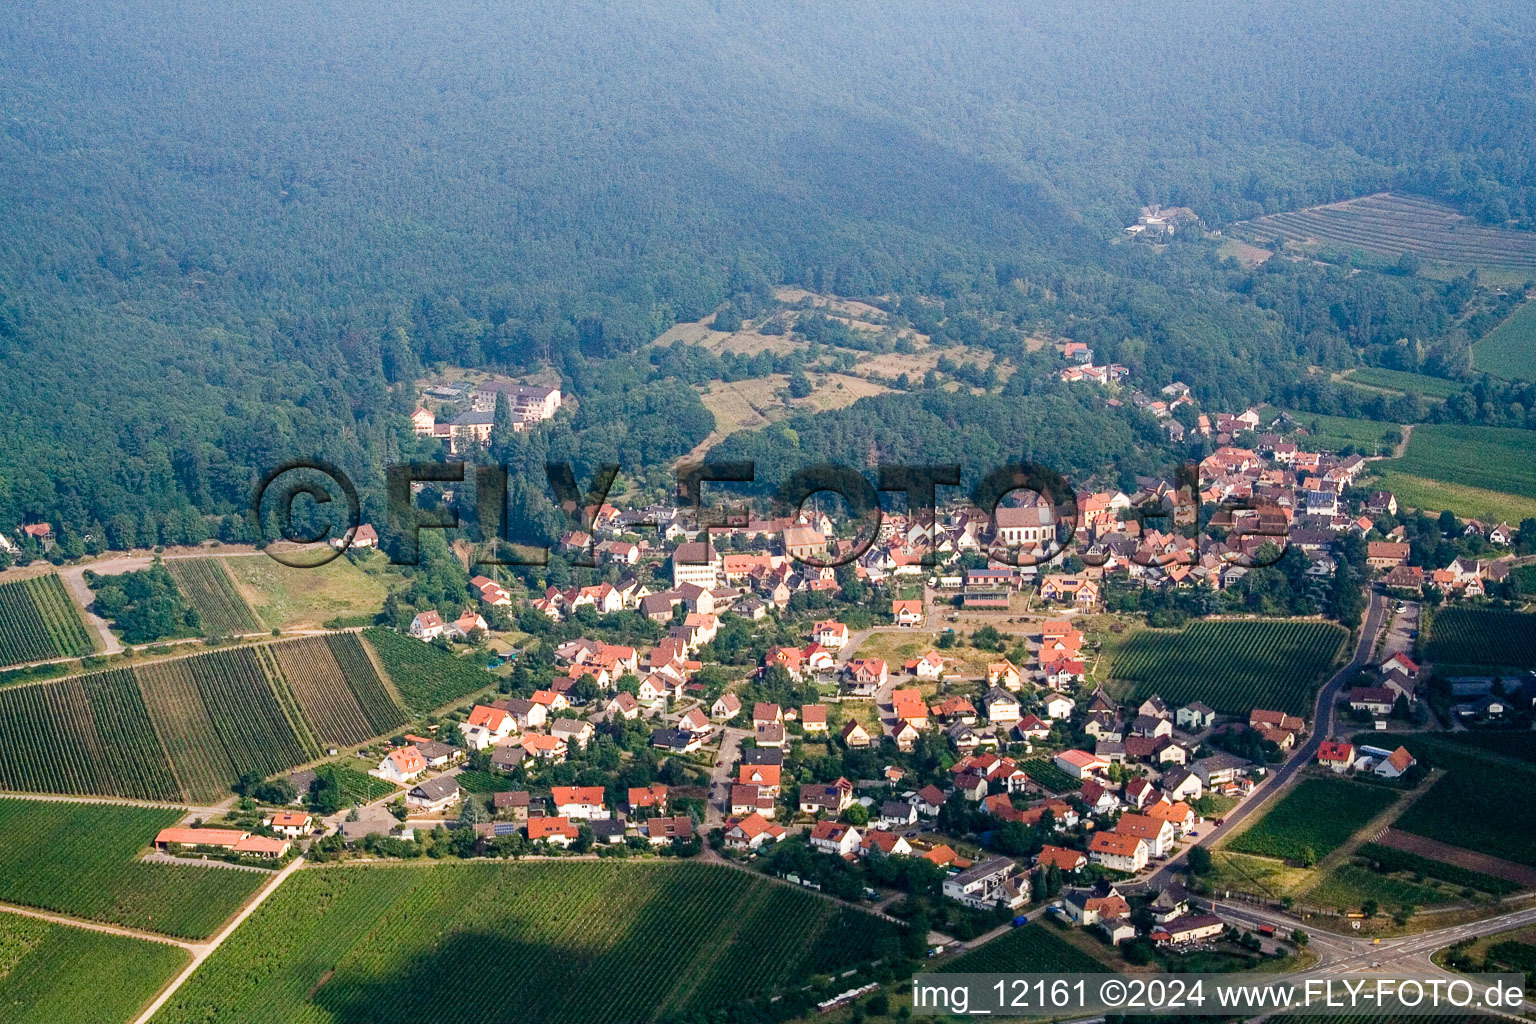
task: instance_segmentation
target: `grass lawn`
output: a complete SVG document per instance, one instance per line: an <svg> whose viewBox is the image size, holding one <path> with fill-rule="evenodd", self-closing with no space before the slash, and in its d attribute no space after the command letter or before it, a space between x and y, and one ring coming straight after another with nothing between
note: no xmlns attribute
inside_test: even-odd
<svg viewBox="0 0 1536 1024"><path fill-rule="evenodd" d="M1536 302L1526 302L1509 318L1475 344L1472 349L1473 361L1477 369L1501 377L1520 380L1536 380Z"/></svg>
<svg viewBox="0 0 1536 1024"><path fill-rule="evenodd" d="M59 1024L64 1021L85 1024L127 1024L186 963L191 955L176 946L50 923L13 914L0 914L0 1024Z"/></svg>
<svg viewBox="0 0 1536 1024"><path fill-rule="evenodd" d="M331 619L376 615L382 608L391 586L398 578L387 572L383 556L373 555L367 571L343 557L317 568L290 568L263 554L225 558L236 589L268 628L318 628Z"/></svg>
<svg viewBox="0 0 1536 1024"><path fill-rule="evenodd" d="M1289 865L1278 859L1242 854L1223 849L1213 851L1211 872L1202 879L1218 891L1227 890L1253 893L1277 898L1301 890L1314 882L1317 873L1313 870Z"/></svg>

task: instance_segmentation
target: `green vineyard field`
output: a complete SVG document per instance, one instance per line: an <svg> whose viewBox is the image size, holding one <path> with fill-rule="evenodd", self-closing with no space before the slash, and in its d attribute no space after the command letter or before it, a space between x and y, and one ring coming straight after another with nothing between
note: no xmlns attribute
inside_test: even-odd
<svg viewBox="0 0 1536 1024"><path fill-rule="evenodd" d="M1319 860L1345 842L1351 835L1389 807L1398 795L1393 791L1337 778L1309 778L1298 784L1249 828L1226 841L1226 848L1235 851L1300 861L1307 849Z"/></svg>
<svg viewBox="0 0 1536 1024"><path fill-rule="evenodd" d="M1536 867L1536 847L1531 843L1529 822L1536 819L1536 768L1482 752L1475 747L1436 736L1414 735L1402 738L1410 753L1445 773L1395 821L1393 828L1468 850ZM1357 744L1374 742L1367 733L1356 738Z"/></svg>
<svg viewBox="0 0 1536 1024"><path fill-rule="evenodd" d="M161 829L176 824L185 814L178 809L2 798L0 810L0 901L191 939L207 938L269 877L264 873L203 866L141 862L140 856Z"/></svg>
<svg viewBox="0 0 1536 1024"><path fill-rule="evenodd" d="M1536 302L1527 302L1505 321L1474 344L1472 348L1473 361L1478 370L1508 379L1529 381L1536 378Z"/></svg>
<svg viewBox="0 0 1536 1024"><path fill-rule="evenodd" d="M495 680L481 667L437 649L430 645L388 629L373 628L364 631L364 635L379 657L386 673L400 695L408 711L414 714L423 714L463 698L492 684Z"/></svg>
<svg viewBox="0 0 1536 1024"><path fill-rule="evenodd" d="M502 864L445 862L435 865L316 868L295 873L154 1016L154 1024L338 1024L388 1020L421 1024L580 1021L597 1024L728 1015L732 1008L892 952L900 940L897 927L819 896L726 867L691 864L595 862Z"/></svg>
<svg viewBox="0 0 1536 1024"><path fill-rule="evenodd" d="M1043 758L1030 758L1019 766L1033 780L1058 793L1064 793L1074 791L1080 787L1081 782L1056 765L1053 761Z"/></svg>
<svg viewBox="0 0 1536 1024"><path fill-rule="evenodd" d="M185 964L191 955L176 946L61 925L11 914L0 915L0 1024L59 1024L64 1021L85 1024L128 1024Z"/></svg>
<svg viewBox="0 0 1536 1024"><path fill-rule="evenodd" d="M1245 715L1253 708L1268 708L1302 716L1311 712L1317 685L1333 665L1348 634L1336 625L1314 621L1248 620L1242 621L1197 621L1178 631L1148 630L1133 634L1113 656L1110 678L1127 684L1128 698L1138 701L1157 694L1174 705L1199 699L1221 713Z"/></svg>
<svg viewBox="0 0 1536 1024"><path fill-rule="evenodd" d="M222 558L178 558L166 561L165 565L185 600L200 614L203 632L210 635L227 636L262 632L263 628L234 587L224 567Z"/></svg>
<svg viewBox="0 0 1536 1024"><path fill-rule="evenodd" d="M354 745L403 725L406 717L392 701L355 633L304 638L275 646L272 650L304 713L324 741L341 745ZM344 686L334 685L337 678L345 682Z"/></svg>
<svg viewBox="0 0 1536 1024"><path fill-rule="evenodd" d="M1513 668L1536 668L1536 614L1497 610L1449 608L1435 612L1424 657L1428 662L1444 664L1502 666Z"/></svg>
<svg viewBox="0 0 1536 1024"><path fill-rule="evenodd" d="M93 639L59 577L52 574L0 585L0 667L89 654L94 648Z"/></svg>
<svg viewBox="0 0 1536 1024"><path fill-rule="evenodd" d="M403 725L407 717L394 701L354 633L255 647L238 647L189 657L0 690L0 788L26 792L109 795L160 801L213 802L228 795L232 784L243 774L271 775L320 756L322 744L354 745Z"/></svg>
<svg viewBox="0 0 1536 1024"><path fill-rule="evenodd" d="M946 964L941 973L1102 973L1108 970L1105 964L1062 939L1037 922L1014 929L1002 936Z"/></svg>

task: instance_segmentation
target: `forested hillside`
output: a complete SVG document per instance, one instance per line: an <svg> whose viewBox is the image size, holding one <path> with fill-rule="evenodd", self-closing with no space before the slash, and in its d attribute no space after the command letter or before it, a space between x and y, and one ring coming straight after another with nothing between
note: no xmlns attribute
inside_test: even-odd
<svg viewBox="0 0 1536 1024"><path fill-rule="evenodd" d="M934 328L985 337L997 322L1070 331L1151 375L1183 374L1213 402L1271 398L1307 362L1344 363L1348 349L1439 337L1463 304L1454 284L1347 277L1301 266L1243 274L1200 248L1160 258L1112 241L1144 202L1191 206L1210 225L1394 186L1449 200L1485 222L1529 225L1536 213L1531 66L1536 13L1526 5L1290 2L1242 7L1206 2L1134 9L1112 4L840 5L651 0L620 5L342 4L59 4L21 0L0 23L0 408L0 524L45 517L74 532L98 528L114 546L178 539L199 528L189 513L239 510L260 472L294 455L327 457L376 493L381 463L412 451L409 382L425 362L526 371L553 364L585 406L525 458L568 451L665 464L709 433L709 416L689 389L639 363L593 368L722 303L786 282L849 296L922 295L943 299Z"/></svg>

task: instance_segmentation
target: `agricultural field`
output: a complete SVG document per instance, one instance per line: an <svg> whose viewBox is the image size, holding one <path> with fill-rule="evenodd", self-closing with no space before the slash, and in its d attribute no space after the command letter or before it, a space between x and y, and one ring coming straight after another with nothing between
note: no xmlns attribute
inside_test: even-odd
<svg viewBox="0 0 1536 1024"><path fill-rule="evenodd" d="M1044 758L1029 758L1019 765L1029 778L1058 793L1074 792L1082 783L1060 768L1051 760Z"/></svg>
<svg viewBox="0 0 1536 1024"><path fill-rule="evenodd" d="M175 946L57 924L13 914L0 914L0 1024L58 1024L66 1021L81 1024L128 1024L186 963L190 954Z"/></svg>
<svg viewBox="0 0 1536 1024"><path fill-rule="evenodd" d="M198 612L204 631L210 635L231 636L263 632L263 628L234 587L223 565L226 560L218 558L176 558L164 563L185 601Z"/></svg>
<svg viewBox="0 0 1536 1024"><path fill-rule="evenodd" d="M1434 614L1424 655L1424 661L1440 664L1499 666L1511 668L1536 668L1536 614L1486 609L1444 608Z"/></svg>
<svg viewBox="0 0 1536 1024"><path fill-rule="evenodd" d="M1531 767L1433 736L1415 735L1404 738L1404 745L1417 757L1446 772L1394 823L1393 830L1409 833L1463 849L1528 866L1536 866L1536 846L1531 843L1529 823L1536 818L1536 765ZM1365 734L1356 742L1372 742Z"/></svg>
<svg viewBox="0 0 1536 1024"><path fill-rule="evenodd" d="M1101 973L1110 970L1106 965L1058 936L1044 925L1037 922L1017 928L998 938L947 963L939 970L943 973Z"/></svg>
<svg viewBox="0 0 1536 1024"><path fill-rule="evenodd" d="M1415 393L1429 400L1443 400L1466 386L1457 381L1410 372L1374 367L1363 367L1347 371L1341 378L1347 383L1358 384L1369 388L1402 394Z"/></svg>
<svg viewBox="0 0 1536 1024"><path fill-rule="evenodd" d="M225 558L225 564L237 590L266 627L284 629L319 628L332 619L365 619L370 622L378 615L391 588L400 578L383 568L365 570L345 556L315 568L294 568L282 565L264 554ZM376 556L369 562L382 563L382 557Z"/></svg>
<svg viewBox="0 0 1536 1024"><path fill-rule="evenodd" d="M1536 431L1446 424L1419 424L1414 429L1403 457L1373 464L1372 471L1380 475L1385 488L1393 490L1401 505L1438 511L1449 510L1461 516L1517 523L1523 518L1536 515Z"/></svg>
<svg viewBox="0 0 1536 1024"><path fill-rule="evenodd" d="M56 573L0 584L0 667L90 654L95 648L93 636L86 628L74 603Z"/></svg>
<svg viewBox="0 0 1536 1024"><path fill-rule="evenodd" d="M369 774L359 766L363 763L355 761L338 761L317 767L315 771L317 776L329 779L340 789L346 802L362 804L379 800L401 790L390 782Z"/></svg>
<svg viewBox="0 0 1536 1024"><path fill-rule="evenodd" d="M1348 840L1352 835L1390 807L1398 797L1394 791L1338 778L1308 778L1299 783L1250 827L1226 840L1223 845L1230 850L1300 862L1310 854L1318 861Z"/></svg>
<svg viewBox="0 0 1536 1024"><path fill-rule="evenodd" d="M405 715L390 696L356 634L348 633L308 637L274 646L271 650L308 720L323 741L344 746L356 745L405 724Z"/></svg>
<svg viewBox="0 0 1536 1024"><path fill-rule="evenodd" d="M1114 651L1108 673L1115 689L1128 699L1138 701L1157 694L1174 705L1199 699L1221 713L1245 715L1258 706L1304 716L1312 711L1317 685L1335 662L1348 633L1336 625L1314 621L1246 620L1238 621L1196 621L1179 630L1143 630L1132 635Z"/></svg>
<svg viewBox="0 0 1536 1024"><path fill-rule="evenodd" d="M414 714L423 714L466 697L494 683L495 679L481 666L389 629L375 628L364 631L363 635L374 650L407 710Z"/></svg>
<svg viewBox="0 0 1536 1024"><path fill-rule="evenodd" d="M1337 449L1352 447L1367 454L1390 452L1395 437L1401 438L1402 425L1388 422L1292 411L1288 413L1306 433L1306 438L1319 447Z"/></svg>
<svg viewBox="0 0 1536 1024"><path fill-rule="evenodd" d="M1394 260L1407 252L1426 260L1462 267L1536 270L1536 234L1476 226L1450 206L1407 195L1384 192L1329 205L1276 214L1232 226L1235 236L1267 243L1279 240L1309 250L1359 251Z"/></svg>
<svg viewBox="0 0 1536 1024"><path fill-rule="evenodd" d="M1528 381L1536 380L1536 302L1526 302L1505 321L1474 344L1472 348L1473 363L1478 370L1503 378Z"/></svg>
<svg viewBox="0 0 1536 1024"><path fill-rule="evenodd" d="M1438 885L1432 881L1418 882L1408 873L1380 873L1360 864L1346 863L1329 870L1318 883L1304 894L1303 899L1308 902L1337 910L1340 914L1360 909L1367 901L1373 901L1384 910L1395 910L1404 905L1427 907L1455 902L1461 899L1459 891L1453 887Z"/></svg>
<svg viewBox="0 0 1536 1024"><path fill-rule="evenodd" d="M1356 852L1357 856L1371 861L1383 871L1412 873L1460 888L1468 888L1499 896L1510 895L1523 887L1517 882L1426 857L1378 843L1365 843Z"/></svg>
<svg viewBox="0 0 1536 1024"><path fill-rule="evenodd" d="M0 788L28 792L110 795L161 801L213 802L228 796L231 784L247 772L267 776L316 758L324 742L347 746L390 731L406 721L355 634L350 634L255 647L242 647L0 690Z"/></svg>
<svg viewBox="0 0 1536 1024"><path fill-rule="evenodd" d="M580 1020L597 1024L723 1015L822 973L847 968L890 952L900 938L897 927L813 894L728 868L696 864L596 862L446 863L436 864L317 868L296 873L221 947L154 1017L154 1024L351 1024L358 1021L475 1024Z"/></svg>
<svg viewBox="0 0 1536 1024"><path fill-rule="evenodd" d="M245 902L268 877L263 873L216 867L141 862L140 857L160 830L174 825L185 816L181 809L30 800L0 798L0 832L7 840L0 847L0 901L191 939L207 938Z"/></svg>

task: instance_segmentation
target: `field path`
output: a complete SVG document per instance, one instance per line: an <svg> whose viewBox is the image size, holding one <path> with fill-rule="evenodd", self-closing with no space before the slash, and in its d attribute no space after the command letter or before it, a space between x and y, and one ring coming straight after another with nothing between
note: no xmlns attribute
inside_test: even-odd
<svg viewBox="0 0 1536 1024"><path fill-rule="evenodd" d="M304 859L301 855L276 874L225 926L219 933L206 943L185 946L193 953L190 962L166 987L135 1020L132 1024L147 1024L159 1010L240 925L294 872L304 865Z"/></svg>
<svg viewBox="0 0 1536 1024"><path fill-rule="evenodd" d="M196 944L164 935L127 928L0 902L0 912L15 914L56 924L125 937L175 946L193 952L198 948Z"/></svg>
<svg viewBox="0 0 1536 1024"><path fill-rule="evenodd" d="M111 631L107 622L89 609L94 598L83 577L87 567L95 571L119 561L126 563L137 561L133 559L122 559L84 565L69 566L60 569L59 575L73 598L87 626L96 633L103 649L101 653L118 654L125 648ZM132 569L141 567L133 564ZM118 572L127 571L119 568Z"/></svg>

